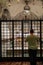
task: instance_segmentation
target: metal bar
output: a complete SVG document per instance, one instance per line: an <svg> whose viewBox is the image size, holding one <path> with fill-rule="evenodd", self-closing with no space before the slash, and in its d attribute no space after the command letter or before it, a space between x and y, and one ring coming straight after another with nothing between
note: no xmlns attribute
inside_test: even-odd
<svg viewBox="0 0 43 65"><path fill-rule="evenodd" d="M41 44L42 35L41 34L42 34L41 30L42 32L41 23L43 21L40 20L40 57L42 57L42 42Z"/></svg>
<svg viewBox="0 0 43 65"><path fill-rule="evenodd" d="M14 21L12 21L12 44L13 54L13 58L14 56Z"/></svg>
<svg viewBox="0 0 43 65"><path fill-rule="evenodd" d="M40 18L39 20L0 20L1 21L6 22L10 22L8 21L13 22L11 21L15 22L13 21L17 22L18 21L18 22L23 21L27 22L28 21L40 21ZM43 21L42 19L41 21Z"/></svg>
<svg viewBox="0 0 43 65"><path fill-rule="evenodd" d="M2 57L2 43L1 38L2 40L1 35L2 35L1 32L1 20L0 22L0 57Z"/></svg>
<svg viewBox="0 0 43 65"><path fill-rule="evenodd" d="M32 28L32 19L31 21L31 30Z"/></svg>
<svg viewBox="0 0 43 65"><path fill-rule="evenodd" d="M23 47L24 49L23 40L24 42L23 37L23 21L21 21L22 25L22 59L24 56L24 52Z"/></svg>

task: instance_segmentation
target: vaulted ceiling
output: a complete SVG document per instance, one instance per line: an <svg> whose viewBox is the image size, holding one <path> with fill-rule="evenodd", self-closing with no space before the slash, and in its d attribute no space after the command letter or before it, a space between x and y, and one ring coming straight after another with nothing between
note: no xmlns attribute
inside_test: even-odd
<svg viewBox="0 0 43 65"><path fill-rule="evenodd" d="M26 5L24 1L26 0L7 0L6 4L7 6L8 11L9 10L11 17L11 18L15 18L17 16L21 14L19 13L23 14L21 12L25 11L24 10L24 6ZM41 0L27 0L29 1L28 5L30 6L30 11L33 13L39 18L43 16L43 13L42 2Z"/></svg>
<svg viewBox="0 0 43 65"><path fill-rule="evenodd" d="M14 18L16 15L24 10L25 3L24 0L12 0L10 3L10 7L8 3L8 8L10 12L12 18ZM38 16L36 17L42 17L43 13L42 2L39 0L34 0L34 3L33 0L28 0L30 1L28 5L30 6L30 11L34 13L36 15Z"/></svg>

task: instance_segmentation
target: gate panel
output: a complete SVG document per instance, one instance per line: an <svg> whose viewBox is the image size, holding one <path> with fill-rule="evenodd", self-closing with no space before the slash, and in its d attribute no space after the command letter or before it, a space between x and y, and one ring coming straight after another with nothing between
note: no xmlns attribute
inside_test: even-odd
<svg viewBox="0 0 43 65"><path fill-rule="evenodd" d="M24 48L23 46L24 53L24 57L29 57L28 47L28 43L26 42L25 41L26 37L29 35L30 35L31 23L30 21L23 21L23 44Z"/></svg>
<svg viewBox="0 0 43 65"><path fill-rule="evenodd" d="M22 25L21 21L17 21L16 23L14 20L14 57L22 57Z"/></svg>
<svg viewBox="0 0 43 65"><path fill-rule="evenodd" d="M9 22L2 22L1 24L1 28L2 40L1 38L2 42L1 41L2 45L2 57L13 57L13 51L10 51L10 49L13 50L12 46L11 42L12 44L12 24L11 22L9 27ZM11 32L10 30L11 28ZM8 54L9 52L9 56ZM9 51L8 52L8 50L9 50Z"/></svg>

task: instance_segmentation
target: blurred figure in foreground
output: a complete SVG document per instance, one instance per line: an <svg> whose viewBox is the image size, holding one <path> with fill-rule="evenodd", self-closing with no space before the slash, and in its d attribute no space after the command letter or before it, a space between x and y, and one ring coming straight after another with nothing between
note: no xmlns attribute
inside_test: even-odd
<svg viewBox="0 0 43 65"><path fill-rule="evenodd" d="M29 53L30 59L30 64L32 65L36 65L36 60L35 62L37 51L38 45L37 47L38 43L37 41L39 41L39 37L38 37L32 33L34 33L34 30L32 28L30 31L30 35L28 36L27 37L25 41L28 42Z"/></svg>

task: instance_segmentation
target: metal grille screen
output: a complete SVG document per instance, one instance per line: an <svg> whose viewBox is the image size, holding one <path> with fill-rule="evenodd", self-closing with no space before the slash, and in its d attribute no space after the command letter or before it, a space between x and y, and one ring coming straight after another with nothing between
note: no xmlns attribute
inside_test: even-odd
<svg viewBox="0 0 43 65"><path fill-rule="evenodd" d="M34 29L34 35L37 35L40 38L40 21L32 21L32 24L31 21L13 21L15 23L12 25L12 22L1 22L1 35L3 36L1 38L2 38L2 57L13 57L13 51L14 51L14 57L22 57L23 56L23 57L29 57L29 52L28 52L28 43L27 42L25 42L25 39L27 37L27 35L30 35L30 29L31 29L31 26ZM41 36L42 38L41 39L42 40L42 49L43 49L43 20L41 24L41 30L42 32L41 32ZM38 46L38 50L37 50L37 57L40 57L40 41L39 44L36 45ZM14 46L12 46L13 44L12 42L13 42L13 38L12 38L13 36L12 36L13 35L12 32L14 32ZM42 56L43 56L43 51L42 51ZM13 25L15 26L12 28ZM14 31L11 30L14 29ZM13 47L14 47L14 50L13 50ZM22 53L24 53L22 54ZM23 26L23 27L22 26Z"/></svg>

